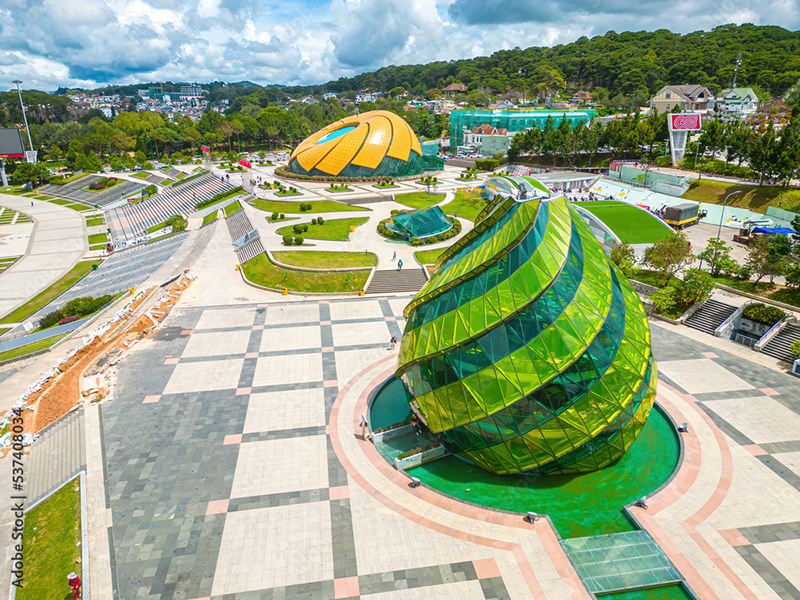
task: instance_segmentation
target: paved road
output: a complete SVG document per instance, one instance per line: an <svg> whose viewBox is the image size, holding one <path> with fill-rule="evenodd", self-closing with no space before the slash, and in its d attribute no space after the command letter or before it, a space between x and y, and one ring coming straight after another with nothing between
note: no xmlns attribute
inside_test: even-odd
<svg viewBox="0 0 800 600"><path fill-rule="evenodd" d="M77 263L88 252L88 245L85 224L82 214L62 206L44 201L22 197L0 194L0 205L29 215L34 220L35 226L26 253L11 267L0 274L0 317L4 316L57 281Z"/></svg>

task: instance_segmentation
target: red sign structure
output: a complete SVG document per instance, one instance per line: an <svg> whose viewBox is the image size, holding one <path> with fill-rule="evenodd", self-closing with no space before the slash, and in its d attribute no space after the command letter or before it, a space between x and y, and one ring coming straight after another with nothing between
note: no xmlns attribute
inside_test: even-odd
<svg viewBox="0 0 800 600"><path fill-rule="evenodd" d="M209 147L205 146L201 146L201 148L200 148L202 152L210 152L210 151Z"/></svg>
<svg viewBox="0 0 800 600"><path fill-rule="evenodd" d="M669 114L669 129L672 131L697 131L701 130L701 116L698 114Z"/></svg>
<svg viewBox="0 0 800 600"><path fill-rule="evenodd" d="M243 159L240 159L239 162L240 165L246 168L250 169L252 168L251 163Z"/></svg>

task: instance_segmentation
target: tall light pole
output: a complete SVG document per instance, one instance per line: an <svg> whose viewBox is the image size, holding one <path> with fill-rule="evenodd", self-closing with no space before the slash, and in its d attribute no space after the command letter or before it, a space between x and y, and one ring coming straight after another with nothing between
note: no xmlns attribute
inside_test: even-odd
<svg viewBox="0 0 800 600"><path fill-rule="evenodd" d="M34 149L26 116L25 108L21 94L20 84L23 82L20 80L13 80L13 82L17 88L21 107L24 123L29 141L30 149L33 153Z"/></svg>
<svg viewBox="0 0 800 600"><path fill-rule="evenodd" d="M739 190L730 193L726 196L721 213L720 221L718 231L717 239L719 239L721 234L721 229L723 221L724 215L724 211L726 207L728 199L732 196L736 194L743 193Z"/></svg>

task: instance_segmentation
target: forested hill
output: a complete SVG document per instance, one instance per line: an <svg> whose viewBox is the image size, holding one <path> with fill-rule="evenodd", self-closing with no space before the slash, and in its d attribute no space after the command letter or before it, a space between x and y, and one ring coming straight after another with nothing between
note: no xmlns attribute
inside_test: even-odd
<svg viewBox="0 0 800 600"><path fill-rule="evenodd" d="M401 86L420 95L432 88L442 88L454 82L465 83L471 89L490 88L495 92L526 89L535 91L602 87L613 93L650 95L664 85L697 83L721 89L731 84L738 52L742 51L742 65L739 70L737 86L756 85L778 96L799 82L800 76L800 32L791 32L779 26L721 25L708 32L700 31L682 35L665 30L616 33L612 31L591 39L583 37L572 43L550 47L535 47L496 52L493 56L447 62L436 62L423 65L391 66L350 78L342 78L325 84L325 90L346 93L366 88L385 91ZM322 85L284 88L290 94L320 92Z"/></svg>

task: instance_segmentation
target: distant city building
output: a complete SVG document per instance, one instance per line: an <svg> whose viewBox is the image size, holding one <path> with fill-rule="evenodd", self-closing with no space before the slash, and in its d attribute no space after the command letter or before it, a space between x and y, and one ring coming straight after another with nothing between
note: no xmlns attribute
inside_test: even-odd
<svg viewBox="0 0 800 600"><path fill-rule="evenodd" d="M463 129L463 145L478 148L481 146L484 136L508 136L508 129L504 128L497 128L488 124L481 124L483 125L476 126L469 130L465 126Z"/></svg>
<svg viewBox="0 0 800 600"><path fill-rule="evenodd" d="M356 95L356 104L359 104L363 102L376 102L378 98L378 93L360 93Z"/></svg>
<svg viewBox="0 0 800 600"><path fill-rule="evenodd" d="M452 97L458 94L462 94L467 92L468 88L465 84L459 83L453 83L445 87L442 91L446 97Z"/></svg>
<svg viewBox="0 0 800 600"><path fill-rule="evenodd" d="M651 112L656 109L661 113L671 112L677 105L681 111L704 111L712 107L714 103L714 97L712 92L706 87L699 85L685 85L673 86L672 85L661 88L649 101Z"/></svg>
<svg viewBox="0 0 800 600"><path fill-rule="evenodd" d="M308 95L299 99L299 103L300 102L307 104L315 104L319 102L319 101L312 96Z"/></svg>
<svg viewBox="0 0 800 600"><path fill-rule="evenodd" d="M339 97L337 93L333 92L327 92L322 94L322 98L325 100L333 98L337 98Z"/></svg>
<svg viewBox="0 0 800 600"><path fill-rule="evenodd" d="M575 105L583 105L591 102L591 93L584 91L579 91L570 98L569 103Z"/></svg>
<svg viewBox="0 0 800 600"><path fill-rule="evenodd" d="M732 89L724 89L716 100L716 104L721 111L733 115L748 115L756 112L759 105L759 100L752 88L734 88Z"/></svg>
<svg viewBox="0 0 800 600"><path fill-rule="evenodd" d="M193 99L200 98L207 92L196 84L192 84L187 86L181 86L180 97L179 95L181 101L189 101Z"/></svg>

